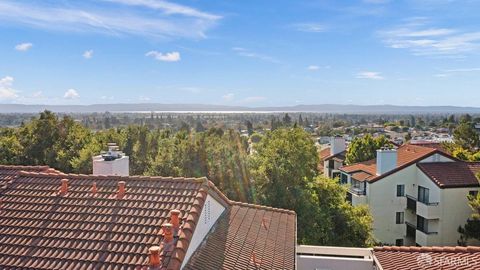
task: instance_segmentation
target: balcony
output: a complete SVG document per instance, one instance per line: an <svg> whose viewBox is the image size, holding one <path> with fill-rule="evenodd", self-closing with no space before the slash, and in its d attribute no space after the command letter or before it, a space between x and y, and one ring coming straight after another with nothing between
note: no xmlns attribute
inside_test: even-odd
<svg viewBox="0 0 480 270"><path fill-rule="evenodd" d="M417 203L416 198L413 197L409 195L406 195L407 199L407 209L412 211L412 212L416 213L417 209Z"/></svg>
<svg viewBox="0 0 480 270"><path fill-rule="evenodd" d="M406 226L406 237L409 238L413 239L413 242L415 242L416 234L416 227L415 225L408 222L405 222Z"/></svg>
<svg viewBox="0 0 480 270"><path fill-rule="evenodd" d="M434 203L433 202L427 203L422 202L418 201L417 206L417 214L427 219L439 219L441 214L441 211L438 202Z"/></svg>
<svg viewBox="0 0 480 270"><path fill-rule="evenodd" d="M365 189L361 188L354 187L352 186L349 191L351 193L358 196L365 196L366 194L366 193Z"/></svg>
<svg viewBox="0 0 480 270"><path fill-rule="evenodd" d="M416 232L416 237L415 235L416 243L419 244L421 246L429 246L438 245L438 232L432 232L424 231L417 229Z"/></svg>

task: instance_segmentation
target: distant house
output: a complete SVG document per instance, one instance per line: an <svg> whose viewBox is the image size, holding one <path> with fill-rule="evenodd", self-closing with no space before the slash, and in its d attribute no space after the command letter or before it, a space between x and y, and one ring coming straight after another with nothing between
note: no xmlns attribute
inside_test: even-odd
<svg viewBox="0 0 480 270"><path fill-rule="evenodd" d="M439 149L407 144L401 146L397 149L378 149L376 159L341 167L341 183L349 185L348 199L353 205L368 204L374 219L374 235L381 243L400 246L407 245L429 246L442 245L456 245L460 236L457 229L460 225L464 225L472 212L468 204L467 195L476 194L480 189L479 181L474 174L480 172L480 162L464 162L456 159Z"/></svg>
<svg viewBox="0 0 480 270"><path fill-rule="evenodd" d="M339 168L344 165L346 150L346 143L344 137L331 137L330 142L330 146L320 151L320 158L319 171L323 172L324 176L331 178L339 177L340 173Z"/></svg>

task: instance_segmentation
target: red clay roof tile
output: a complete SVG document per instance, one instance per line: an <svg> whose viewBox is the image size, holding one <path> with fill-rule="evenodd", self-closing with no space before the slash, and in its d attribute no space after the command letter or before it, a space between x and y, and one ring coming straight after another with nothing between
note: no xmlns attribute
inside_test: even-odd
<svg viewBox="0 0 480 270"><path fill-rule="evenodd" d="M457 162L448 162L426 163L418 163L417 167L424 173L437 185L441 188L466 187L475 187L480 186L479 181L476 176L476 173L480 172L480 162L463 162L459 161Z"/></svg>
<svg viewBox="0 0 480 270"><path fill-rule="evenodd" d="M136 176L128 177L41 173L37 172L17 172L18 177L11 181L1 195L3 207L0 213L0 268L71 269L89 269L93 268L112 269L130 269L138 267L145 268L148 264L148 249L162 242L161 225L169 221L169 212L173 209L180 210L180 224L179 236L169 245L162 245L162 267L166 269L179 269L183 261L207 195L211 195L225 206L226 210L200 248L192 255L200 261L204 260L233 269L252 268L250 258L255 252L259 266L277 269L293 269L295 264L295 213L292 211L230 201L208 179L151 177ZM57 193L63 178L69 179L68 192L62 196ZM122 199L117 199L118 181L125 181L126 191ZM198 269L196 259L189 263L189 269ZM92 186L95 181L97 188L96 196L92 196ZM217 241L224 242L224 251ZM268 220L268 227L263 226L264 220ZM205 267L201 269L216 269Z"/></svg>
<svg viewBox="0 0 480 270"><path fill-rule="evenodd" d="M452 270L456 269L469 270L473 270L480 269L480 247L388 247L384 247L378 247L374 248L374 254L383 270L388 270L437 269Z"/></svg>
<svg viewBox="0 0 480 270"><path fill-rule="evenodd" d="M361 171L373 175L366 181L374 182L398 170L410 165L431 155L435 153L442 153L443 155L447 155L438 150L433 148L424 147L406 144L401 146L397 149L397 165L396 169L381 175L376 175L376 159L366 161L357 163L350 165L341 167L340 170L349 173L359 172Z"/></svg>

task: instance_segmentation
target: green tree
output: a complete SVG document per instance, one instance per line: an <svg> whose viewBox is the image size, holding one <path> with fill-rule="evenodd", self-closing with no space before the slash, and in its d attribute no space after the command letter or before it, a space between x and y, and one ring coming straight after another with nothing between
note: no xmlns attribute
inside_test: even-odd
<svg viewBox="0 0 480 270"><path fill-rule="evenodd" d="M372 218L366 206L356 207L351 206L346 200L346 189L334 180L317 176L316 168L318 160L317 152L313 142L307 133L300 128L292 129L281 128L266 134L256 148L256 153L251 158L251 170L255 185L257 201L262 204L295 210L297 214L298 228L298 242L304 244L327 245L366 246L371 245Z"/></svg>
<svg viewBox="0 0 480 270"><path fill-rule="evenodd" d="M360 137L353 139L348 148L346 155L346 164L352 164L373 159L376 157L376 151L383 147L391 147L391 144L388 139L384 136L380 136L375 138L372 135L368 134L363 137Z"/></svg>
<svg viewBox="0 0 480 270"><path fill-rule="evenodd" d="M471 216L467 221L467 223L462 227L461 225L458 229L458 232L462 235L458 241L459 245L467 245L469 239L473 239L480 240L480 194L477 193L475 196L468 196L469 204L473 212ZM480 182L480 174L477 172L477 178Z"/></svg>
<svg viewBox="0 0 480 270"><path fill-rule="evenodd" d="M461 147L468 150L473 151L479 146L479 135L476 131L471 123L466 122L462 122L454 131L454 143Z"/></svg>
<svg viewBox="0 0 480 270"><path fill-rule="evenodd" d="M320 176L315 178L315 182L311 184L309 192L313 195L312 198L313 209L303 208L310 211L304 214L306 218L305 223L311 222L311 227L299 234L298 238L300 242L311 244L358 247L370 246L374 244L372 232L372 227L373 219L366 205L357 206L353 206L345 200L347 193L347 187L341 185L335 180ZM298 218L300 223L300 215L301 211Z"/></svg>
<svg viewBox="0 0 480 270"><path fill-rule="evenodd" d="M19 159L23 152L23 148L15 134L13 129L6 129L4 130L0 130L0 164L19 164Z"/></svg>
<svg viewBox="0 0 480 270"><path fill-rule="evenodd" d="M316 173L316 169L318 161L317 149L310 138L308 134L301 129L288 129L282 128L266 134L262 140L256 147L257 154L252 158L252 173L254 176L258 200L263 203L282 208L298 209L297 200L301 200L301 191L305 189Z"/></svg>

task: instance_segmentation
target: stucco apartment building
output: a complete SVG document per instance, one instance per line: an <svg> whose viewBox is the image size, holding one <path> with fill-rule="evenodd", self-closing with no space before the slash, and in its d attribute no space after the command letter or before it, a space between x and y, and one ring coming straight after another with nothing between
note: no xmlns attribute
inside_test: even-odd
<svg viewBox="0 0 480 270"><path fill-rule="evenodd" d="M480 172L480 162L464 162L458 160L439 149L406 144L394 149L381 149L377 151L376 159L338 168L341 173L339 181L349 185L348 199L353 205L368 204L374 219L374 237L383 244L399 246L449 246L456 245L460 236L457 230L459 226L464 225L472 212L468 204L467 196L476 194L480 189L479 181L475 174Z"/></svg>

